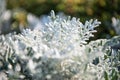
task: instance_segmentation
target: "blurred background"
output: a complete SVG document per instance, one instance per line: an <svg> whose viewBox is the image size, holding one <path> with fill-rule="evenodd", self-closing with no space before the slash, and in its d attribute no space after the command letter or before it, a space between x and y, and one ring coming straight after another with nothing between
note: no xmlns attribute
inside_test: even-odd
<svg viewBox="0 0 120 80"><path fill-rule="evenodd" d="M84 23L86 20L95 19L99 19L97 20L101 21L101 25L97 28L96 28L98 32L96 33L94 38L90 38L92 39L109 38L120 34L120 0L0 0L0 34L6 34L10 32L17 31L15 32L20 33L22 29L27 28L28 26L32 29L33 29L42 25L43 22L47 22L46 17L47 16L48 16L51 10L54 10L56 14L65 16L70 15L70 16L80 18L80 21Z"/></svg>

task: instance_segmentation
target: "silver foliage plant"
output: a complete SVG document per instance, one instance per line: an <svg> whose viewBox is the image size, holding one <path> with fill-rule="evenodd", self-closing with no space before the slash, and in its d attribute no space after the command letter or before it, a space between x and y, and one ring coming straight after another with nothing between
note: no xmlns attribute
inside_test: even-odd
<svg viewBox="0 0 120 80"><path fill-rule="evenodd" d="M120 35L120 31L119 33L120 27L120 19L118 19L114 17L112 19L112 25L117 35Z"/></svg>
<svg viewBox="0 0 120 80"><path fill-rule="evenodd" d="M45 24L43 28L31 30L29 29L23 30L23 32L22 33L17 35L13 33L14 34L9 34L5 36L3 35L0 36L0 70L1 72L5 72L9 80L17 80L21 79L28 80L89 80L108 80L117 79L115 78L118 71L116 66L111 64L111 59L113 60L113 58L109 58L111 56L107 53L110 53L116 50L112 49L112 51L110 47L114 45L110 45L106 42L110 42L109 40L103 39L98 40L87 43L87 39L88 41L90 37L94 37L92 33L96 32L95 27L97 27L100 23L99 21L95 20L86 21L85 24L81 23L80 20L75 18L76 17L70 18L71 17L62 18L58 16L55 15L54 11L51 11L51 15L49 17L49 22ZM116 59L118 62L119 64L119 60ZM97 60L98 58L98 62L96 62ZM115 61L112 61L114 63ZM112 74L114 73L115 75Z"/></svg>

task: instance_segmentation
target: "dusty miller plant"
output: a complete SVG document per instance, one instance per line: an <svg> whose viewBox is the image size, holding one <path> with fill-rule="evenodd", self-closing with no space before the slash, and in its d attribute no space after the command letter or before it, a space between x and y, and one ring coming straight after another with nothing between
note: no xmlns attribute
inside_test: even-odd
<svg viewBox="0 0 120 80"><path fill-rule="evenodd" d="M119 59L114 57L119 54L119 50L117 49L116 51L115 46L118 44L114 42L116 44L112 45L111 45L113 41L111 40L102 39L94 41L87 43L87 39L88 41L90 37L94 37L92 33L96 32L95 27L97 27L100 23L99 21L95 20L86 21L85 24L81 23L80 20L74 17L73 18L69 17L63 18L60 17L55 15L54 11L51 11L51 15L49 17L49 22L44 24L46 25L45 26L39 29L32 30L28 29L24 30L21 34L18 34L12 33L5 36L3 35L0 36L0 72L4 72L9 80L23 79L26 80L89 80L119 80ZM116 54L117 55L112 55L112 54ZM117 41L116 37L115 40Z"/></svg>
<svg viewBox="0 0 120 80"><path fill-rule="evenodd" d="M118 19L114 17L112 19L112 25L117 35L120 35L120 31L119 33L120 27L120 19Z"/></svg>

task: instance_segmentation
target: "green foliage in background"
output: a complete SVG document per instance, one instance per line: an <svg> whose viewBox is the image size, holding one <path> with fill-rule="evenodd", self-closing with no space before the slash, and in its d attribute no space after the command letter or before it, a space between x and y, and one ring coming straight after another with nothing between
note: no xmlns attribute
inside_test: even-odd
<svg viewBox="0 0 120 80"><path fill-rule="evenodd" d="M26 10L28 12L34 13L35 15L39 16L44 14L48 14L48 13L51 9L56 11L57 12L61 11L72 16L80 17L81 21L83 21L83 23L86 19L95 18L99 19L102 23L101 26L103 27L97 28L98 31L96 35L95 39L100 38L107 38L105 37L109 38L116 35L116 33L111 24L111 18L113 17L120 18L120 10L119 6L120 4L120 0L7 0L7 8L9 9L22 8Z"/></svg>

